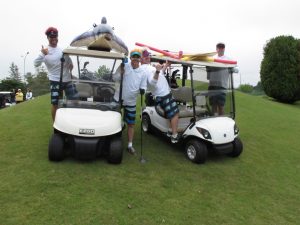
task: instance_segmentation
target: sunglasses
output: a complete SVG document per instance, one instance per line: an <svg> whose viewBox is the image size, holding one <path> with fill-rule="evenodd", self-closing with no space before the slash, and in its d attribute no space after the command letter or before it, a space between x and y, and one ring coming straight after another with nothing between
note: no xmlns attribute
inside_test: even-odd
<svg viewBox="0 0 300 225"><path fill-rule="evenodd" d="M131 58L136 59L140 59L140 56L138 55L134 55L132 56L131 57Z"/></svg>

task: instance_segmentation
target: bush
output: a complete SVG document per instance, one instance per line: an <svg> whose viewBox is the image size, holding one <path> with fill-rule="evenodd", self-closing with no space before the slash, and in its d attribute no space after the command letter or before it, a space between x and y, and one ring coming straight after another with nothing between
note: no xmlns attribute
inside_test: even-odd
<svg viewBox="0 0 300 225"><path fill-rule="evenodd" d="M0 83L0 91L11 91L13 89L17 90L17 89L21 88L23 92L26 91L25 84L18 80L13 79L9 78L5 78L7 79L3 79Z"/></svg>
<svg viewBox="0 0 300 225"><path fill-rule="evenodd" d="M262 86L264 91L268 96L273 98L281 102L292 103L300 99L300 79L299 70L300 60L299 41L291 36L279 36L270 40L269 40L264 48L264 57L261 63L260 73Z"/></svg>
<svg viewBox="0 0 300 225"><path fill-rule="evenodd" d="M250 94L257 95L265 95L264 90L263 92L263 88L260 80L255 87L254 85L253 92Z"/></svg>
<svg viewBox="0 0 300 225"><path fill-rule="evenodd" d="M244 85L240 85L239 89L241 92L248 93L252 93L252 92L254 88L252 85L248 84L242 84Z"/></svg>

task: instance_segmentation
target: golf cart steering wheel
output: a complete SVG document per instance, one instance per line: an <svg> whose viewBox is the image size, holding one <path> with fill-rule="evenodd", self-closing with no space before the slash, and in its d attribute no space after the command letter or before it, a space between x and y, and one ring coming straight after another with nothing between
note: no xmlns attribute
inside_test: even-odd
<svg viewBox="0 0 300 225"><path fill-rule="evenodd" d="M97 108L102 111L110 111L111 109L111 107L107 105L98 105Z"/></svg>
<svg viewBox="0 0 300 225"><path fill-rule="evenodd" d="M113 96L115 92L115 89L112 87L108 85L104 85L106 86L99 86L97 90L97 96L99 96L101 98L107 99L111 99Z"/></svg>
<svg viewBox="0 0 300 225"><path fill-rule="evenodd" d="M100 95L101 95L101 92L106 91L110 91L113 95L115 91L115 89L114 88L108 85L104 85L106 86L99 86L97 90L97 94Z"/></svg>

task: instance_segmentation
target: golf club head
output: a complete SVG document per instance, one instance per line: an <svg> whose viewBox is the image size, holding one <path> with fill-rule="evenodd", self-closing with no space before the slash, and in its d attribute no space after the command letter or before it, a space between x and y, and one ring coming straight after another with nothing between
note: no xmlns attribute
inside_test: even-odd
<svg viewBox="0 0 300 225"><path fill-rule="evenodd" d="M141 155L140 162L141 163L143 164L147 162L145 158L142 156Z"/></svg>

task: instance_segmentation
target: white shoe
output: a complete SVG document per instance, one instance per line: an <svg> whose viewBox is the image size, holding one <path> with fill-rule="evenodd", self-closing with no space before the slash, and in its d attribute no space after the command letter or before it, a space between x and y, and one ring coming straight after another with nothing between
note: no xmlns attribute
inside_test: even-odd
<svg viewBox="0 0 300 225"><path fill-rule="evenodd" d="M135 148L134 150L133 146L129 147L128 146L127 150L130 154L135 155L136 153Z"/></svg>
<svg viewBox="0 0 300 225"><path fill-rule="evenodd" d="M171 137L172 135L172 131L167 131L166 135L168 136L166 137Z"/></svg>
<svg viewBox="0 0 300 225"><path fill-rule="evenodd" d="M173 144L177 143L179 139L179 135L177 134L174 138L173 134L171 137L171 141Z"/></svg>

